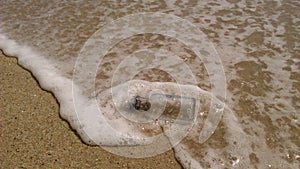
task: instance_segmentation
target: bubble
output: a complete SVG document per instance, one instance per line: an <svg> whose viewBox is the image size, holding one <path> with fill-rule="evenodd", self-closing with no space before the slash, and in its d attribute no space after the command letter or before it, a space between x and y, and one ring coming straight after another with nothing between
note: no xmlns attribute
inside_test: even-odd
<svg viewBox="0 0 300 169"><path fill-rule="evenodd" d="M98 66L101 62L104 55L116 44L125 39L135 35L146 33L160 34L168 37L172 37L184 44L194 52L204 63L213 87L211 90L213 96L218 97L225 98L225 77L219 56L214 47L206 38L204 34L194 25L188 21L173 15L161 13L139 13L126 16L105 25L88 39L81 50L77 60L73 78L73 83L79 90L73 90L74 101L79 123L83 123L85 127L81 129L93 142L111 145L118 145L125 142L129 145L144 145L151 144L157 137L145 139L144 134L138 132L135 123L147 124L157 118L158 113L168 113L163 111L162 107L156 111L150 111L157 107L152 105L132 110L128 104L130 98L134 97L133 93L146 87L144 82L137 84L135 89L127 89L130 87L128 81L133 82L132 78L137 73L146 68L159 68L176 77L177 82L183 82L186 84L196 84L193 74L183 60L178 57L174 57L174 53L171 53L162 49L145 49L136 51L132 54L124 58L118 66L113 75L111 87L108 91L99 91L98 94L101 98L100 102L108 106L98 107L92 93L96 90L94 84ZM211 108L203 129L200 134L200 141L205 142L216 128L222 116L222 111L216 112ZM165 132L173 146L176 145L182 136L184 136L191 125L181 128L176 124L176 119L172 128ZM191 114L180 114L178 117L189 119L193 119ZM81 96L88 96L89 100L82 104ZM137 134L134 138L127 134L135 131ZM170 88L159 88L164 92L169 92ZM147 99L150 95L138 95ZM186 90L181 93L186 93L190 94L191 90ZM132 112L139 111L138 115L134 116ZM149 119L149 111L154 112ZM127 87L122 90L118 90L124 85ZM134 123L126 127L125 123ZM191 89L191 85L183 88ZM143 58L149 58L145 63ZM139 64L132 64L139 60ZM140 154L140 157L145 157L145 155ZM178 85L174 86L178 91ZM171 121L167 117L165 121ZM162 102L167 102L164 98ZM163 105L168 107L168 103ZM143 90L146 93L150 91ZM110 106L104 103L108 102ZM178 121L187 121L185 120L177 120ZM185 70L180 72L177 70ZM182 96L179 92L178 96ZM168 86L169 84L163 84Z"/></svg>

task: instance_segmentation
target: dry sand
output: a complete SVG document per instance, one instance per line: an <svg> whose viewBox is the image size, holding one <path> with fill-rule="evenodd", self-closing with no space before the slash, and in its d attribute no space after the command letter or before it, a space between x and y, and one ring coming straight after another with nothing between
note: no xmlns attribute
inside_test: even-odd
<svg viewBox="0 0 300 169"><path fill-rule="evenodd" d="M59 117L59 105L51 93L45 91L40 88L37 82L29 72L18 65L16 59L5 57L0 51L0 79L0 106L1 114L0 118L1 132L0 148L1 168L110 168L175 168L181 168L177 161L175 160L173 152L169 151L155 157L140 159L132 159L118 156L110 153L97 146L89 146L81 142L80 138L71 130L67 122Z"/></svg>

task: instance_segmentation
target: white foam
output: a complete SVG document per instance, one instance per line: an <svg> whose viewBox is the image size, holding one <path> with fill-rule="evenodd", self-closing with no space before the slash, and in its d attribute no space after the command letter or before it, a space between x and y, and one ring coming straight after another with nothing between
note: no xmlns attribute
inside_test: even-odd
<svg viewBox="0 0 300 169"><path fill-rule="evenodd" d="M6 36L1 33L0 36L0 46L3 50L6 55L10 56L14 56L18 57L18 63L27 69L31 71L43 89L50 91L53 93L60 103L60 107L61 117L65 119L69 122L73 129L79 129L78 132L86 143L91 143L89 139L80 131L78 121L76 120L76 116L75 111L73 106L72 93L72 81L69 79L64 77L57 73L56 69L47 59L31 49L30 47L26 46L21 46L12 40L8 39Z"/></svg>

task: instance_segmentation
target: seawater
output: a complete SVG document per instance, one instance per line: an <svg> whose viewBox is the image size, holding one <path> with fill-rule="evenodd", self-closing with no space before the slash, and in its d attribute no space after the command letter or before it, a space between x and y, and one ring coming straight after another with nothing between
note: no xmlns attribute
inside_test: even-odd
<svg viewBox="0 0 300 169"><path fill-rule="evenodd" d="M191 1L145 1L138 2L81 1L71 2L51 1L1 2L0 15L1 19L0 48L8 55L17 57L20 64L31 71L43 88L54 93L60 104L60 112L62 117L68 121L86 143L91 144L116 145L134 145L145 143L141 136L137 134L138 138L130 141L121 139L110 134L104 119L99 119L99 123L103 126L103 130L92 135L93 139L84 132L85 124L92 120L88 118L82 123L78 122L73 105L73 95L72 91L74 68L79 54L86 41L97 31L107 24L127 15L146 12L158 12L175 15L192 23L198 27L215 47L220 57L226 75L227 97L222 99L229 109L224 111L223 117L216 130L211 137L205 143L199 144L199 131L191 130L185 139L174 147L175 156L184 168L298 168L300 164L300 113L300 82L299 29L300 21L299 16L300 4L297 0L259 1L235 0ZM156 67L142 70L135 74L133 78L156 82L177 82L195 85L209 92L213 87L209 79L209 74L205 68L205 61L198 58L189 47L175 38L155 34L148 33L137 35L127 38L116 44L110 49L101 62L96 74L94 94L79 84L73 86L76 91L83 91L77 97L82 103L82 111L97 112L89 108L89 97L97 97L96 102L101 105L106 97L103 92L110 89L115 70L129 74L130 69L123 65L123 60L136 51L159 48L173 53L176 60L169 64L183 74L172 72L178 75L178 79ZM133 59L130 63L142 64L141 60L146 59L136 54L137 61ZM177 66L183 63L187 64L191 72L187 72L183 66ZM116 127L123 128L127 131L132 131L121 124L115 123ZM101 136L105 138L96 143L92 141ZM155 130L149 134L154 135L161 132ZM93 133L94 128L90 126L87 130ZM116 85L124 79L116 79Z"/></svg>

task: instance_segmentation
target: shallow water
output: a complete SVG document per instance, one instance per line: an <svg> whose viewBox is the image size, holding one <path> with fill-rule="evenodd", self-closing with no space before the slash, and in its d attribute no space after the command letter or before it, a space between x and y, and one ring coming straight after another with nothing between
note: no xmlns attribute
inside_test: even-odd
<svg viewBox="0 0 300 169"><path fill-rule="evenodd" d="M71 81L74 74L76 60L85 43L96 31L115 20L122 17L142 12L158 12L175 15L188 21L196 26L208 38L202 40L212 42L220 57L225 74L227 87L226 105L228 109L224 111L223 117L215 132L204 144L200 144L198 139L200 131L193 129L202 129L196 124L186 138L179 144L174 147L176 157L185 168L195 167L199 165L204 168L271 168L297 168L300 164L300 101L300 76L299 35L300 21L299 17L300 3L296 1L271 1L216 0L212 1L159 1L127 2L123 1L114 3L93 1L62 2L58 1L40 2L2 2L0 13L1 21L1 37L0 46L6 54L18 57L20 64L31 71L37 78L42 87L53 92L61 104L61 111L62 117L69 121L87 143L91 143L89 138L80 130L86 126L79 124L74 115L74 108L67 107L72 103ZM192 84L210 92L216 86L210 81L211 73L207 72L206 66L208 62L198 57L192 49L177 37L166 36L150 33L133 35L120 41L110 48L97 68L96 77L93 90L79 85L78 90L83 92L82 96L78 96L80 101L86 101L81 108L88 107L89 102L83 96L93 97L97 96L97 102L101 105L103 91L130 79L140 79L149 81L172 82L177 82L181 84ZM150 53L142 53L146 51L158 49L171 52L162 54L168 56L166 60L162 57L158 57L160 63L165 66L160 67L154 64L151 68L143 69L145 63L155 63L150 57L142 57ZM101 141L115 145L121 144L112 135L110 139ZM109 132L100 132L94 137L103 136L110 138ZM138 142L128 140L124 144L134 144ZM19 45L14 45L11 40L15 41ZM147 27L156 27L154 23ZM204 115L206 118L207 112L203 111ZM187 37L192 36L186 32Z"/></svg>

